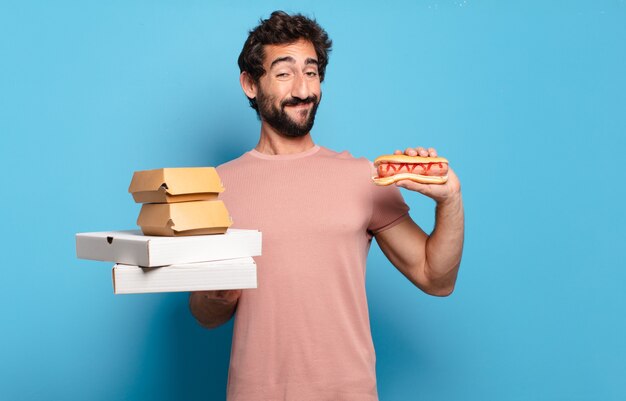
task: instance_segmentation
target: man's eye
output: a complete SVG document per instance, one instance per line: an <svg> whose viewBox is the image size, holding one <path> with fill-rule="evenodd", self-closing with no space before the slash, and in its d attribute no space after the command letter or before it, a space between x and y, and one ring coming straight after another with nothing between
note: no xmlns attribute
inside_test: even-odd
<svg viewBox="0 0 626 401"><path fill-rule="evenodd" d="M318 74L319 73L312 71L310 71L306 73L307 76L312 77L316 77Z"/></svg>
<svg viewBox="0 0 626 401"><path fill-rule="evenodd" d="M289 77L287 76L290 74L286 73L280 73L276 75L276 77L281 78Z"/></svg>

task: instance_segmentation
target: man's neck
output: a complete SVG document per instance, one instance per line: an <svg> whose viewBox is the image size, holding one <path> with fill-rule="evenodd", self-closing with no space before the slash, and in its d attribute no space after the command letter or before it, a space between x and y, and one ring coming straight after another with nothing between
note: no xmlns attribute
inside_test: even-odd
<svg viewBox="0 0 626 401"><path fill-rule="evenodd" d="M301 137L287 137L279 134L270 126L262 122L260 140L255 148L258 152L270 155L279 155L299 153L303 152L315 146L310 134L310 132Z"/></svg>

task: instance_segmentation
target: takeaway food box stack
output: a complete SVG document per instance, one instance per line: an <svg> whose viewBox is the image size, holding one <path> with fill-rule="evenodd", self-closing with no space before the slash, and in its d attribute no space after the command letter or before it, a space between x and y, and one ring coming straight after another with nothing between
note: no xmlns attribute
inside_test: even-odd
<svg viewBox="0 0 626 401"><path fill-rule="evenodd" d="M113 269L113 285L115 293L134 293L256 288L256 266L252 257L261 255L261 233L257 230L229 229L233 222L223 202L217 199L224 188L215 169L211 167L192 168L166 168L135 172L129 188L135 202L143 204L136 223L142 230L81 233L76 235L77 258L115 262Z"/></svg>
<svg viewBox="0 0 626 401"><path fill-rule="evenodd" d="M223 234L232 223L226 207L221 200L217 200L218 195L225 190L214 167L204 168L167 168L135 172L130 185L129 190L136 203L143 203L137 222L144 234L149 235L176 236L210 234Z"/></svg>

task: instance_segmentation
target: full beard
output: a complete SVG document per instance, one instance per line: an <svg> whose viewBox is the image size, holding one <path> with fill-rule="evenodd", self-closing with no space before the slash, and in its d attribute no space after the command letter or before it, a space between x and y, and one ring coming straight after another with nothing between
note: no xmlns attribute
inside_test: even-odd
<svg viewBox="0 0 626 401"><path fill-rule="evenodd" d="M309 133L313 126L316 113L321 97L311 96L304 99L292 98L282 101L279 108L274 106L274 98L270 96L266 96L262 91L258 91L257 96L257 102L259 110L259 115L261 119L273 127L278 133L288 137L302 137ZM310 110L302 110L298 111L301 115L308 114L303 122L299 123L293 120L285 111L285 107L312 103Z"/></svg>

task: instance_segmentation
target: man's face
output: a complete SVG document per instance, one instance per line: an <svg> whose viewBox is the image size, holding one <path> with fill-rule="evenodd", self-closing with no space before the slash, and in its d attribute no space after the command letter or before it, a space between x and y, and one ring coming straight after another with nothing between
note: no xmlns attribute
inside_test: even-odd
<svg viewBox="0 0 626 401"><path fill-rule="evenodd" d="M321 91L317 57L314 47L309 41L299 41L288 45L266 45L264 67L266 73L259 80L256 99L260 116L262 120L272 126L277 132L286 136L297 137L303 136L310 132L313 125L317 108L321 99Z"/></svg>

